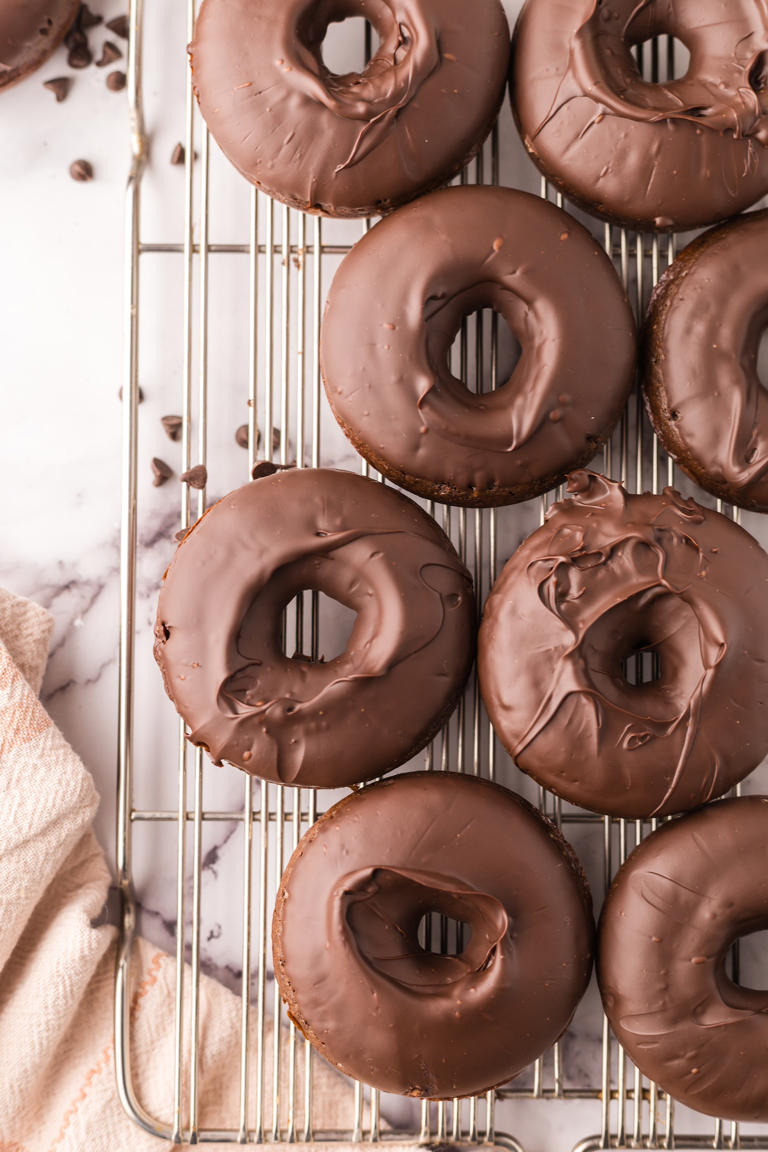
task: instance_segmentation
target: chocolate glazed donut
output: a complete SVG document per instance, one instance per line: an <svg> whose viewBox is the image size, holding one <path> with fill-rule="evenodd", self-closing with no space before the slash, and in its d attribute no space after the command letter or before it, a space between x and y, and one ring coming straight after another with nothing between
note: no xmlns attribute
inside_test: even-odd
<svg viewBox="0 0 768 1152"><path fill-rule="evenodd" d="M545 523L525 541L505 567L486 604L479 638L478 669L483 697L496 732L520 768L564 799L598 812L630 818L658 816L685 811L725 792L758 765L768 750L768 555L736 524L667 488L662 495L628 495L619 484L583 471L568 478L573 498L552 506ZM658 666L655 680L631 684L625 662L636 652L654 653Z"/></svg>
<svg viewBox="0 0 768 1152"><path fill-rule="evenodd" d="M600 921L598 977L606 1013L621 1044L641 1071L682 1104L709 1115L744 1121L768 1121L768 992L739 986L727 975L726 958L735 939L768 928L768 797L753 796L722 801L662 827L636 849L618 874L606 900Z"/></svg>
<svg viewBox="0 0 768 1152"><path fill-rule="evenodd" d="M0 89L10 86L41 66L53 53L68 31L79 9L79 0L0 0Z"/></svg>
<svg viewBox="0 0 768 1152"><path fill-rule="evenodd" d="M768 396L758 376L758 354L761 338L768 325L768 210L740 217L699 237L681 253L660 280L651 300L644 336L644 390L651 421L666 450L694 480L717 497L755 511L768 512Z"/></svg>
<svg viewBox="0 0 768 1152"><path fill-rule="evenodd" d="M307 787L340 787L374 777L408 760L430 740L450 713L469 673L474 647L474 603L470 578L445 535L428 515L401 494L355 474L323 469L290 470L267 475L230 494L212 507L185 536L165 576L158 604L155 653L168 693L190 729L189 739L212 754L264 779ZM299 653L292 659L282 652L282 611L300 590L321 591L358 613L346 650L334 659L314 661Z"/></svg>
<svg viewBox="0 0 768 1152"><path fill-rule="evenodd" d="M465 0L203 0L190 53L195 89L204 118L222 150L245 177L270 195L302 210L339 217L379 213L449 180L471 159L490 130L503 100L509 60L509 30L500 0L473 0L470 13ZM322 61L322 43L330 23L356 16L366 17L380 38L380 46L361 74L333 75Z"/></svg>
<svg viewBox="0 0 768 1152"><path fill-rule="evenodd" d="M538 167L567 197L595 215L637 229L682 230L709 225L743 210L768 192L768 11L762 0L674 0L526 0L514 34L511 92L513 108L524 144ZM690 64L685 76L661 84L643 81L632 53L633 46L661 33L676 37L690 50Z"/></svg>
<svg viewBox="0 0 768 1152"><path fill-rule="evenodd" d="M567 1026L589 980L592 964L593 925L590 892L575 855L556 829L518 796L483 779L438 772L402 775L356 792L332 808L306 833L288 864L279 888L273 922L274 972L291 1017L311 1043L338 1069L384 1091L431 1099L477 1094L511 1079L545 1051ZM420 946L418 932L422 917L434 911L464 923L472 934L457 955L438 955Z"/></svg>
<svg viewBox="0 0 768 1152"><path fill-rule="evenodd" d="M629 305L609 260L585 229L558 208L526 193L493 187L464 187L442 190L411 204L376 225L342 262L329 292L321 334L321 364L326 391L335 416L357 450L394 482L422 496L444 502L474 506L500 505L530 498L558 484L569 469L588 463L621 414L635 371L635 328ZM464 316L480 308L494 308L517 337L523 352L510 377L494 391L472 392L449 371L450 348Z"/></svg>

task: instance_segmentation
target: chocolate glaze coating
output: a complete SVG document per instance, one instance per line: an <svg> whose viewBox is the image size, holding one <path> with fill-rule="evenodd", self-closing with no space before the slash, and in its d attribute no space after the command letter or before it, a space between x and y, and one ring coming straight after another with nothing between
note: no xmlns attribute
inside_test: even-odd
<svg viewBox="0 0 768 1152"><path fill-rule="evenodd" d="M628 495L619 484L586 471L568 478L573 498L553 505L544 524L525 541L504 568L486 604L479 637L478 668L482 693L494 728L520 768L563 798L595 811L634 819L685 811L725 792L758 765L768 750L768 557L754 539L735 523L668 488L660 495ZM655 652L660 662L659 679L643 684L628 683L622 662L637 650Z"/></svg>
<svg viewBox="0 0 768 1152"><path fill-rule="evenodd" d="M592 967L593 927L590 892L574 854L556 829L518 796L483 779L452 774L418 773L399 776L353 794L331 809L303 837L282 878L272 923L275 975L292 1018L315 1047L339 1069L385 1091L430 1099L475 1094L511 1079L551 1045L565 1029L587 985ZM416 935L423 915L433 910L471 925L471 936L459 956L437 955L421 948Z"/></svg>
<svg viewBox="0 0 768 1152"><path fill-rule="evenodd" d="M644 390L651 421L666 450L692 478L713 495L756 511L768 512L768 396L758 377L757 364L760 339L768 324L768 211L749 213L707 233L688 245L661 278L651 300L644 336Z"/></svg>
<svg viewBox="0 0 768 1152"><path fill-rule="evenodd" d="M709 225L749 207L768 191L768 10L760 0L675 0L674 4L650 0L526 0L514 34L511 91L513 108L524 144L541 170L567 197L602 218L640 229L688 229ZM679 39L690 49L691 61L684 78L652 85L642 79L630 48L664 32Z"/></svg>
<svg viewBox="0 0 768 1152"><path fill-rule="evenodd" d="M195 87L201 110L219 146L244 176L268 194L302 210L337 216L368 215L386 210L449 180L471 159L490 130L503 99L509 60L509 30L500 0L473 0L470 19L465 0L268 0L203 0L190 53ZM330 22L364 15L381 38L379 49L361 74L334 75L323 63L321 45Z"/></svg>
<svg viewBox="0 0 768 1152"><path fill-rule="evenodd" d="M0 89L10 86L42 65L53 53L68 31L78 11L80 0L0 0Z"/></svg>
<svg viewBox="0 0 768 1152"><path fill-rule="evenodd" d="M208 749L214 760L226 760L256 776L283 783L311 787L339 787L374 777L406 761L431 739L453 708L470 669L474 643L474 605L471 580L444 533L417 505L393 490L354 474L324 469L290 469L257 479L216 503L184 537L165 576L158 604L155 651L167 692L190 728L189 740ZM319 590L358 613L346 650L328 663L283 654L281 628L283 609L301 589Z"/></svg>
<svg viewBox="0 0 768 1152"><path fill-rule="evenodd" d="M490 187L460 187L438 191L406 207L376 225L342 262L329 292L321 335L321 364L327 395L338 421L358 451L395 482L423 496L445 502L476 506L504 504L532 497L557 485L568 471L589 461L620 415L634 375L635 326L627 300L608 258L584 228L555 206L522 192ZM449 350L464 316L486 306L496 310L518 338L523 353L509 379L493 392L473 393L449 372Z"/></svg>
<svg viewBox="0 0 768 1152"><path fill-rule="evenodd" d="M768 1069L764 1058L768 1043L768 992L740 987L726 975L726 955L735 938L768 928L768 796L725 800L662 827L639 846L619 872L604 904L599 931L598 976L606 1012L618 1039L641 1071L683 1104L706 1114L741 1121L768 1121Z"/></svg>

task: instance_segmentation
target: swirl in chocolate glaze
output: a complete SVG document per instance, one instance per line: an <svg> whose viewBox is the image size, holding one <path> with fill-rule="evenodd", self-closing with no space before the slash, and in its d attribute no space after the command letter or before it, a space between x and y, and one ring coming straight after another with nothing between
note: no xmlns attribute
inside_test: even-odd
<svg viewBox="0 0 768 1152"><path fill-rule="evenodd" d="M662 827L635 850L618 874L606 900L600 921L598 977L606 1013L620 1042L639 1069L682 1104L706 1114L741 1121L768 1121L768 1069L764 1058L768 1042L768 992L739 986L727 975L726 962L731 944L739 937L768 928L768 797L752 797L722 801Z"/></svg>
<svg viewBox="0 0 768 1152"><path fill-rule="evenodd" d="M760 381L757 362L760 340L768 325L768 211L749 213L707 233L688 245L664 274L652 297L644 338L645 394L651 420L666 450L694 480L720 498L757 511L768 512L768 394Z"/></svg>
<svg viewBox="0 0 768 1152"><path fill-rule="evenodd" d="M473 650L474 604L470 579L448 540L432 519L405 497L370 480L342 471L293 469L262 477L216 503L184 538L167 573L159 599L155 651L169 695L190 728L189 740L206 747L215 760L226 760L261 778L308 787L338 787L374 777L406 761L428 742L451 711L468 675ZM300 590L319 590L358 613L346 650L328 662L283 654L281 628L284 608Z"/></svg>
<svg viewBox="0 0 768 1152"><path fill-rule="evenodd" d="M449 180L475 154L491 127L503 99L509 53L509 30L500 0L474 0L469 23L464 0L203 0L190 53L195 87L202 112L218 144L243 175L267 193L303 210L341 216L367 215L388 209ZM380 46L361 74L333 75L322 60L322 43L330 23L354 16L366 17L380 38Z"/></svg>
<svg viewBox="0 0 768 1152"><path fill-rule="evenodd" d="M574 854L554 827L518 796L484 780L454 774L419 773L399 776L351 795L324 815L303 838L281 880L273 921L274 972L291 1016L316 1048L339 1069L383 1090L427 1099L477 1094L512 1078L544 1051L564 1031L590 978L593 929L590 892ZM418 934L421 917L434 911L464 923L464 945L456 955L438 955L420 946Z"/></svg>
<svg viewBox="0 0 768 1152"><path fill-rule="evenodd" d="M0 89L8 87L39 67L49 58L67 33L78 11L80 0L0 0Z"/></svg>
<svg viewBox="0 0 768 1152"><path fill-rule="evenodd" d="M526 540L505 567L486 604L479 640L478 668L483 696L496 732L524 771L565 799L596 811L635 819L685 811L725 792L758 765L768 749L768 556L740 526L667 488L662 495L628 495L619 484L583 471L569 477L573 498L554 505L544 525ZM623 663L635 652L653 652L660 666L657 680L635 684L628 682Z"/></svg>
<svg viewBox="0 0 768 1152"><path fill-rule="evenodd" d="M687 229L711 224L746 208L768 192L768 12L762 0L731 0L725 8L721 0L640 0L527 0L514 33L512 103L525 146L542 171L571 199L601 217L636 228ZM634 46L662 33L680 39L691 52L690 66L683 77L658 84L643 80L631 50Z"/></svg>
<svg viewBox="0 0 768 1152"><path fill-rule="evenodd" d="M588 463L620 415L634 375L635 326L627 300L607 257L584 228L555 206L522 192L488 186L444 189L403 208L375 226L344 259L329 292L321 335L321 363L326 392L336 417L358 451L395 482L429 499L478 506L510 503L537 495L559 483L569 469ZM520 362L496 390L473 394L450 370L450 348L465 315L484 307L494 308L517 337L522 348Z"/></svg>

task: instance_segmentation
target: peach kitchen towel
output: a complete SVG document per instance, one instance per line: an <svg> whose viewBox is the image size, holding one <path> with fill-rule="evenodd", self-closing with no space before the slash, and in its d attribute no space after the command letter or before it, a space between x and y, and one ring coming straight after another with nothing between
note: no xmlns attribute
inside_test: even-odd
<svg viewBox="0 0 768 1152"><path fill-rule="evenodd" d="M116 1087L112 1015L116 928L98 922L111 878L90 824L99 801L91 777L37 699L45 668L52 621L41 607L0 590L0 1152L142 1152L163 1147L163 1142L140 1129L122 1110ZM173 959L139 939L134 952L131 1011L135 1086L138 1098L150 1114L168 1123L172 1090L175 965ZM203 977L201 991L200 1123L208 1127L234 1126L238 1115L239 999L214 981ZM321 1059L315 1060L313 1121L318 1128L349 1130L352 1113L352 1089ZM273 1096L267 1068L266 1101Z"/></svg>

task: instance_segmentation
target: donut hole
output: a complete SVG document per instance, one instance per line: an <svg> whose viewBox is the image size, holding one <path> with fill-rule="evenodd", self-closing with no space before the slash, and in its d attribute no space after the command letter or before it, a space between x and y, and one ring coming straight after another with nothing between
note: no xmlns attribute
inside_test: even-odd
<svg viewBox="0 0 768 1152"><path fill-rule="evenodd" d="M661 83L666 84L684 79L689 72L691 56L689 48L679 38L669 35L657 35L635 43L634 52L639 76L652 84Z"/></svg>
<svg viewBox="0 0 768 1152"><path fill-rule="evenodd" d="M425 325L427 358L434 373L458 395L479 395L509 385L524 354L527 308L524 302L507 289L492 280L449 294L440 292L427 297L423 312Z"/></svg>
<svg viewBox="0 0 768 1152"><path fill-rule="evenodd" d="M413 988L447 985L464 978L469 970L485 971L492 966L500 943L507 933L508 921L504 907L496 898L479 891L468 891L463 884L452 891L451 878L376 865L345 878L346 922L358 952L370 966L388 979Z"/></svg>
<svg viewBox="0 0 768 1152"><path fill-rule="evenodd" d="M749 73L749 85L756 94L762 94L768 91L768 49L759 53L752 64Z"/></svg>
<svg viewBox="0 0 768 1152"><path fill-rule="evenodd" d="M284 608L282 616L282 654L290 659L304 662L327 663L336 659L346 651L358 617L355 610L323 592L301 589ZM313 657L312 618L317 620L317 655Z"/></svg>
<svg viewBox="0 0 768 1152"><path fill-rule="evenodd" d="M363 74L369 60L379 49L380 39L373 25L364 16L350 16L350 17L334 21L329 24L320 49L322 61L325 67L332 75L340 77Z"/></svg>
<svg viewBox="0 0 768 1152"><path fill-rule="evenodd" d="M462 383L470 393L479 394L491 390L494 382L498 384L509 380L516 368L522 353L522 345L500 311L491 307L476 308L463 317L448 352L448 366L453 377Z"/></svg>
<svg viewBox="0 0 768 1152"><path fill-rule="evenodd" d="M679 596L657 587L637 594L609 608L588 628L583 647L586 669L596 692L612 704L652 723L668 724L686 711L705 671L701 650L700 624L692 607ZM627 737L642 743L642 732Z"/></svg>
<svg viewBox="0 0 768 1152"><path fill-rule="evenodd" d="M417 932L418 945L423 951L434 954L456 956L461 955L470 942L473 928L468 921L456 919L442 914L436 910L425 913L422 917Z"/></svg>
<svg viewBox="0 0 768 1152"><path fill-rule="evenodd" d="M759 339L757 355L757 374L759 382L762 388L768 391L768 325L763 330Z"/></svg>
<svg viewBox="0 0 768 1152"><path fill-rule="evenodd" d="M768 992L768 926L740 936L737 941L737 947L731 950L729 976L739 987L754 991Z"/></svg>

